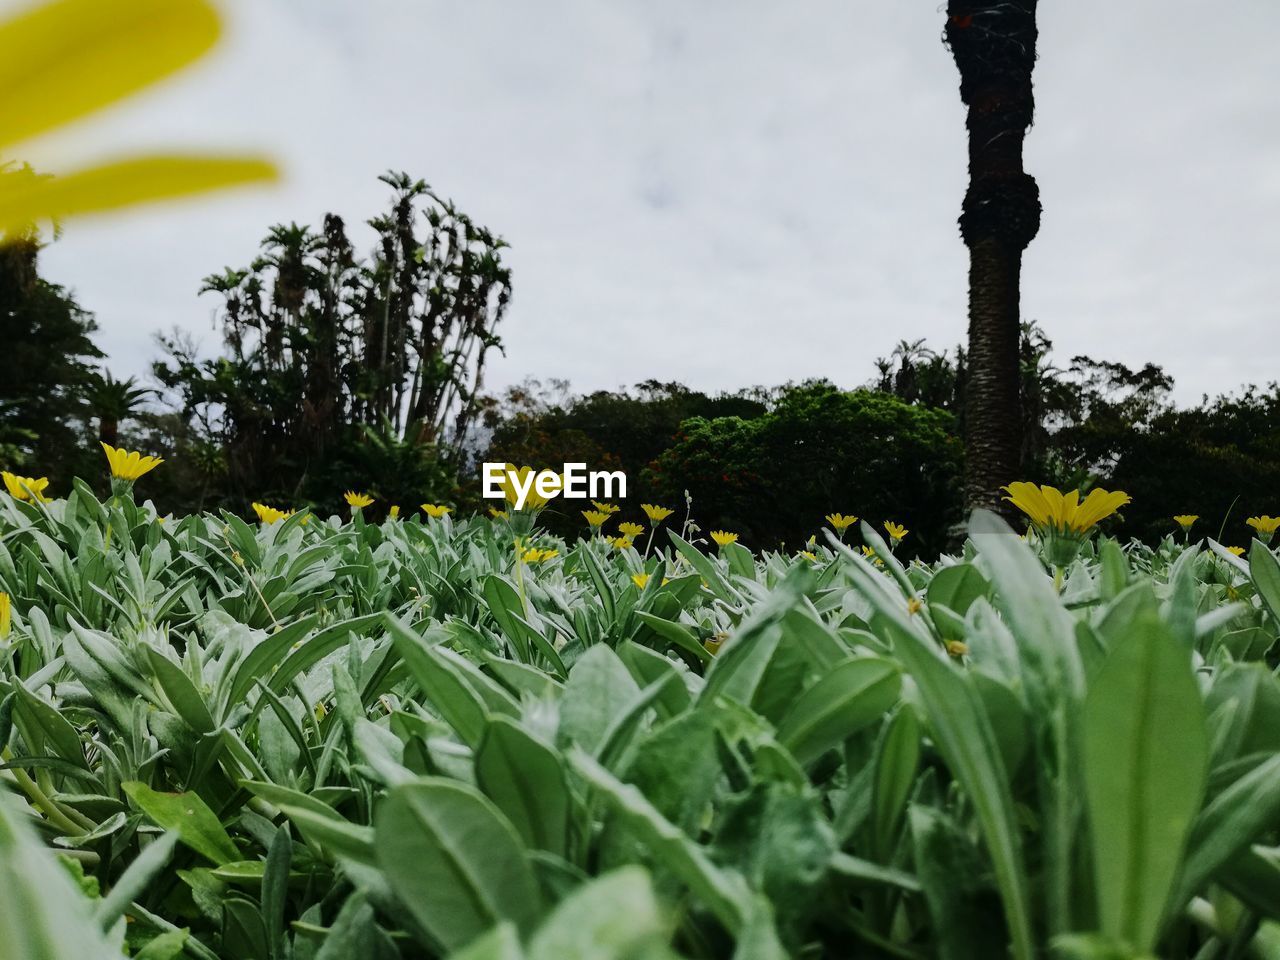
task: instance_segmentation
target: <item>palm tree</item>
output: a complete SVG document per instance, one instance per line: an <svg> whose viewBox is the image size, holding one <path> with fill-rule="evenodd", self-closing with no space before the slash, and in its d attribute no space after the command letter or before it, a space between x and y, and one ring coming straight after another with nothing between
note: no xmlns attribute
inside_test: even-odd
<svg viewBox="0 0 1280 960"><path fill-rule="evenodd" d="M1036 57L1036 0L948 0L945 39L959 69L961 98L967 109L970 179L959 222L962 239L970 251L968 348L965 390L966 501L969 507L1005 508L1000 487L1018 478L1022 448L1023 420L1020 401L1020 318L1019 291L1022 254L1039 230L1041 209L1037 182L1023 170L1023 140L1034 114L1032 75Z"/></svg>
<svg viewBox="0 0 1280 960"><path fill-rule="evenodd" d="M113 446L118 446L119 423L133 416L144 399L154 393L151 389L139 387L135 378L130 377L122 381L115 379L109 372L97 378L90 388L88 395L91 410L99 423L98 435L100 441Z"/></svg>

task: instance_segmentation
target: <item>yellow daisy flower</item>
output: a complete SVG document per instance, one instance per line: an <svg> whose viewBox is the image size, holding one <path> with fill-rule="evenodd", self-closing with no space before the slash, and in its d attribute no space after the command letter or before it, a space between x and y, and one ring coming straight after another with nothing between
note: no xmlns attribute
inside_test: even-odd
<svg viewBox="0 0 1280 960"><path fill-rule="evenodd" d="M656 524L661 522L672 514L673 510L661 506L649 504L641 504L641 508L652 524Z"/></svg>
<svg viewBox="0 0 1280 960"><path fill-rule="evenodd" d="M163 459L151 456L144 456L137 452L128 452L102 442L101 445L106 455L113 478L124 481L130 484L165 462Z"/></svg>
<svg viewBox="0 0 1280 960"><path fill-rule="evenodd" d="M375 498L364 493L352 491L349 490L344 493L344 498L348 505L354 508L362 508L370 506L375 502Z"/></svg>
<svg viewBox="0 0 1280 960"><path fill-rule="evenodd" d="M857 522L858 518L852 515L843 515L837 512L828 515L824 518L838 534L842 537L849 526Z"/></svg>
<svg viewBox="0 0 1280 960"><path fill-rule="evenodd" d="M1242 556L1245 552L1245 548L1238 546L1229 546L1225 548L1232 554L1236 556Z"/></svg>
<svg viewBox="0 0 1280 960"><path fill-rule="evenodd" d="M1251 517L1246 520L1247 525L1254 529L1258 538L1269 544L1280 526L1280 518L1274 518L1267 515L1256 517Z"/></svg>
<svg viewBox="0 0 1280 960"><path fill-rule="evenodd" d="M715 543L722 548L730 544L737 542L739 538L739 534L723 531L710 531L710 537Z"/></svg>
<svg viewBox="0 0 1280 960"><path fill-rule="evenodd" d="M450 513L451 508L449 506L426 503L420 505L422 510L430 517L434 519L439 519Z"/></svg>
<svg viewBox="0 0 1280 960"><path fill-rule="evenodd" d="M1081 502L1079 489L1064 495L1054 487L1026 482L1016 482L1003 488L1010 495L1005 498L1029 517L1041 540L1045 560L1060 571L1073 562L1083 541L1098 523L1131 501L1131 496L1121 491L1110 492L1096 487Z"/></svg>
<svg viewBox="0 0 1280 960"><path fill-rule="evenodd" d="M650 579L650 574L646 573L636 573L631 576L632 582L643 591Z"/></svg>
<svg viewBox="0 0 1280 960"><path fill-rule="evenodd" d="M1194 523L1199 519L1199 515L1176 515L1172 518L1181 528L1184 532L1188 532Z"/></svg>
<svg viewBox="0 0 1280 960"><path fill-rule="evenodd" d="M642 525L632 522L624 522L618 525L619 531L623 534L633 538L638 537L644 533L645 529Z"/></svg>
<svg viewBox="0 0 1280 960"><path fill-rule="evenodd" d="M624 535L622 536L612 536L607 538L609 543L615 548L620 551L630 548L633 544L633 539Z"/></svg>
<svg viewBox="0 0 1280 960"><path fill-rule="evenodd" d="M588 523L591 529L598 531L601 526L609 520L610 516L609 512L598 510L593 510L589 511L580 511Z"/></svg>
<svg viewBox="0 0 1280 960"><path fill-rule="evenodd" d="M592 500L591 502L596 511L597 511L610 515L619 511L620 507L610 503L604 503Z"/></svg>
<svg viewBox="0 0 1280 960"><path fill-rule="evenodd" d="M885 521L883 527L895 544L905 538L910 531L904 526L890 521Z"/></svg>
<svg viewBox="0 0 1280 960"><path fill-rule="evenodd" d="M34 498L42 502L48 502L49 498L43 494L49 483L48 477L34 478L20 476L3 470L0 475L9 494L18 500L26 501Z"/></svg>
<svg viewBox="0 0 1280 960"><path fill-rule="evenodd" d="M558 556L558 551L554 549L548 549L530 548L524 551L521 558L524 563L531 564L542 563Z"/></svg>
<svg viewBox="0 0 1280 960"><path fill-rule="evenodd" d="M261 503L254 502L251 506L261 522L267 525L273 524L290 516L293 515L294 511L283 511Z"/></svg>
<svg viewBox="0 0 1280 960"><path fill-rule="evenodd" d="M1006 498L1030 518L1033 524L1043 532L1052 531L1056 533L1078 536L1086 535L1098 522L1113 514L1131 501L1131 497L1122 491L1108 492L1099 488L1094 489L1080 502L1078 489L1064 495L1054 487L1018 481L1003 488L1010 494Z"/></svg>
<svg viewBox="0 0 1280 960"><path fill-rule="evenodd" d="M523 510L539 510L545 507L563 486L563 477L560 478L560 485L551 497L545 497L537 493L535 482L530 479L530 475L536 473L533 468L526 465L518 468L508 462L505 466L499 485L507 502L513 506L520 500L516 482L523 488L528 484ZM517 481L513 481L511 477L512 472L516 475Z"/></svg>

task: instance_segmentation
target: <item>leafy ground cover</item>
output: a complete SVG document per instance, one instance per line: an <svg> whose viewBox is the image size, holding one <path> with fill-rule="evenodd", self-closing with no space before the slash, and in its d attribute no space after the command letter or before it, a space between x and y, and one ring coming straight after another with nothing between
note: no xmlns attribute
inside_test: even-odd
<svg viewBox="0 0 1280 960"><path fill-rule="evenodd" d="M259 525L226 513L161 518L123 482L105 503L80 483L62 500L0 495L0 934L6 958L189 957L210 960L718 958L1267 957L1280 956L1280 695L1273 652L1280 622L1280 562L1261 539L1241 557L1213 542L1169 538L1155 547L1080 536L1069 552L1017 536L994 515L975 514L962 554L904 567L874 530L835 518L855 549L831 536L800 554L753 554L737 543L690 543L662 522L628 545L596 535L570 543L540 534L535 515L457 519L442 510L383 521L269 512Z"/></svg>

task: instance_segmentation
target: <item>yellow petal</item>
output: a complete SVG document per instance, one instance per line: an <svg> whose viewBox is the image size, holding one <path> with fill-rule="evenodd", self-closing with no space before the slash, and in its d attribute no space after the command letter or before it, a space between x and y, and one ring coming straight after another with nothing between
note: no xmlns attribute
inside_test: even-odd
<svg viewBox="0 0 1280 960"><path fill-rule="evenodd" d="M124 159L63 176L47 178L0 177L0 232L21 232L37 221L111 210L131 205L213 190L246 182L275 180L277 172L273 165L261 158L181 156L158 155Z"/></svg>
<svg viewBox="0 0 1280 960"><path fill-rule="evenodd" d="M124 98L196 60L217 42L220 31L218 16L207 0L58 0L35 7L0 26L0 148L53 129Z"/></svg>
<svg viewBox="0 0 1280 960"><path fill-rule="evenodd" d="M1009 494L1008 499L1021 510L1037 525L1043 526L1048 524L1050 515L1049 505L1039 487L1029 482L1014 482L1004 488Z"/></svg>

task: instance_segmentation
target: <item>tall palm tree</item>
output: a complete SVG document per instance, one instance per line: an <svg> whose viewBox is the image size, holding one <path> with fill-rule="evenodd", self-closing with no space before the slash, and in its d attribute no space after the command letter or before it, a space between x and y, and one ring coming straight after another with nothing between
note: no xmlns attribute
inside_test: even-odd
<svg viewBox="0 0 1280 960"><path fill-rule="evenodd" d="M139 387L135 378L131 377L124 380L116 380L109 372L98 377L89 389L88 396L91 412L99 421L98 437L100 441L115 446L119 443L119 424L133 416L141 405L154 391L147 388Z"/></svg>
<svg viewBox="0 0 1280 960"><path fill-rule="evenodd" d="M1034 115L1032 75L1036 57L1036 0L948 0L945 39L961 76L960 93L967 110L970 179L959 222L962 239L970 251L968 348L965 393L966 501L968 506L1004 510L1000 487L1018 478L1023 428L1020 399L1020 320L1019 291L1022 254L1039 230L1041 209L1038 185L1023 169L1023 140Z"/></svg>

